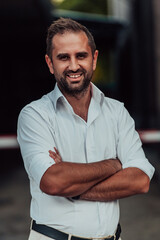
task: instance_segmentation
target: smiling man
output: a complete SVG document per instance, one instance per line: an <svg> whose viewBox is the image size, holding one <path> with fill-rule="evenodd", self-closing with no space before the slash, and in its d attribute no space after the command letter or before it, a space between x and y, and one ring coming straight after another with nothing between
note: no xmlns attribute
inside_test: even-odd
<svg viewBox="0 0 160 240"><path fill-rule="evenodd" d="M118 199L137 194L148 192L150 180L154 174L154 169L145 157L138 134L134 128L134 122L122 103L106 97L91 81L96 66L98 54L93 37L86 27L70 19L60 18L49 27L47 39L47 52L45 58L50 71L55 76L56 82L54 90L40 99L29 104L21 111L18 122L18 139L26 170L29 177L32 197L31 204L31 216L33 220L29 240L45 240L49 239L62 240L82 240L86 239L115 240L120 239L119 210Z"/></svg>

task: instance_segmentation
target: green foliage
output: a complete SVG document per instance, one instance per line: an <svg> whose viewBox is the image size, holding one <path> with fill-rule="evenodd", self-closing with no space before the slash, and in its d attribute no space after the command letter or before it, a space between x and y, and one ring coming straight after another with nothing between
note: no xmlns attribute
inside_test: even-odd
<svg viewBox="0 0 160 240"><path fill-rule="evenodd" d="M57 7L60 9L70 10L77 11L92 13L105 14L107 14L107 0L65 0L59 3L56 3Z"/></svg>

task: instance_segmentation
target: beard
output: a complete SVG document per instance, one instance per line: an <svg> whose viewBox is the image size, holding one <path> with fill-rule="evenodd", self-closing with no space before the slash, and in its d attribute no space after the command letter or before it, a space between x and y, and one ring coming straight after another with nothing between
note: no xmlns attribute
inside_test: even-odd
<svg viewBox="0 0 160 240"><path fill-rule="evenodd" d="M89 86L93 75L93 71L90 70L87 74L87 71L84 69L81 68L76 71L70 71L72 70L64 71L62 76L59 76L57 72L55 71L54 70L54 75L56 80L59 87L62 92L63 93L67 93L65 94L72 96L76 96L85 93ZM83 80L81 84L77 87L74 86L75 83L76 85L76 81L70 85L69 84L66 79L68 74L79 74L83 75Z"/></svg>

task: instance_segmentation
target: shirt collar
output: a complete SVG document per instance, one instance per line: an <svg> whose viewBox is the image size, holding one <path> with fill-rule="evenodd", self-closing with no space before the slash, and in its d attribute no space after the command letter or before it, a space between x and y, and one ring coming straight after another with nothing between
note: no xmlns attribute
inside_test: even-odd
<svg viewBox="0 0 160 240"><path fill-rule="evenodd" d="M104 99L104 95L102 91L101 91L92 83L91 82L91 86L92 96L93 100L100 104L100 105L102 104ZM57 102L59 99L63 99L65 102L66 100L64 96L60 90L57 84L58 83L56 83L54 88L52 98L55 110L56 108L57 110Z"/></svg>
<svg viewBox="0 0 160 240"><path fill-rule="evenodd" d="M64 98L64 96L60 90L56 82L54 89L52 93L52 97L54 108L57 109L57 101L62 98Z"/></svg>
<svg viewBox="0 0 160 240"><path fill-rule="evenodd" d="M103 103L104 97L104 93L99 89L92 83L91 84L92 98L98 103L101 105Z"/></svg>

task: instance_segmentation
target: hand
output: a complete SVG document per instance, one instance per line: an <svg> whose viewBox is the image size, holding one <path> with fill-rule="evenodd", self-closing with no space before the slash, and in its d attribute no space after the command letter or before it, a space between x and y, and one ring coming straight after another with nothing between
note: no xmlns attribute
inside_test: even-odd
<svg viewBox="0 0 160 240"><path fill-rule="evenodd" d="M62 159L58 150L54 147L55 152L51 150L49 150L49 156L54 160L56 164L62 162Z"/></svg>

